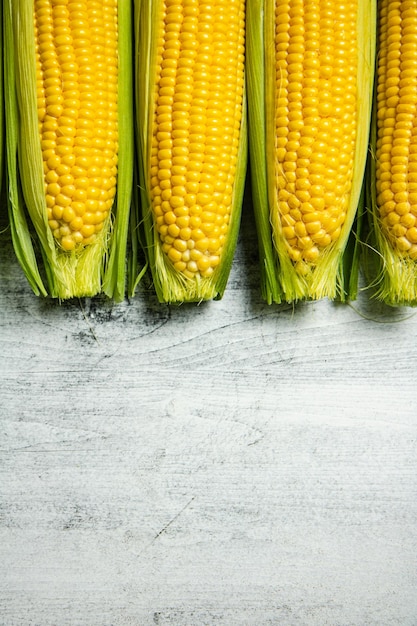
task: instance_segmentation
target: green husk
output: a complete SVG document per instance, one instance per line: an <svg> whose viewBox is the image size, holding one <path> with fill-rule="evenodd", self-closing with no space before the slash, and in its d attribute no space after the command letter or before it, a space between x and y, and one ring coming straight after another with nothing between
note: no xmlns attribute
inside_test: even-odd
<svg viewBox="0 0 417 626"><path fill-rule="evenodd" d="M377 122L377 80L375 76L373 109L372 116L370 140L371 149L368 158L366 176L366 201L369 233L364 250L364 268L369 287L373 292L375 298L391 306L408 306L413 307L417 306L417 261L410 258L407 253L401 254L394 249L382 227L379 216L379 210L376 197L376 156Z"/></svg>
<svg viewBox="0 0 417 626"><path fill-rule="evenodd" d="M4 100L3 77L3 2L4 1L0 0L0 196L3 188L4 168Z"/></svg>
<svg viewBox="0 0 417 626"><path fill-rule="evenodd" d="M114 208L115 217L110 239L108 262L105 268L102 290L109 297L117 301L123 300L126 292L126 268L127 246L132 198L134 163L133 69L133 13L131 3L124 0L118 1L119 47L118 103L119 109L118 127L119 133L119 147L117 189Z"/></svg>
<svg viewBox="0 0 417 626"><path fill-rule="evenodd" d="M141 198L143 235L145 252L152 276L155 290L159 301L171 303L192 302L221 298L226 287L232 263L238 235L245 182L247 159L246 113L244 104L242 118L236 175L232 199L232 209L227 240L222 253L221 262L210 278L198 277L191 279L176 271L162 250L160 238L154 226L150 195L150 167L151 123L153 118L154 92L153 84L156 64L156 47L161 1L157 0L153 2L136 2L136 38L137 80L136 91L137 113L137 129L139 161L139 174Z"/></svg>
<svg viewBox="0 0 417 626"><path fill-rule="evenodd" d="M6 156L6 180L9 218L13 245L18 260L25 274L32 289L36 295L47 296L47 290L40 274L32 237L23 200L20 178L18 172L17 152L18 148L18 120L19 116L17 101L16 84L15 39L18 34L13 32L12 17L13 6L11 0L4 0L3 18L4 22L3 36L4 42L4 80L5 96L4 100L5 112L5 122L8 128L5 134ZM22 49L22 55L27 49L26 45ZM31 90L30 94L33 101L33 94Z"/></svg>
<svg viewBox="0 0 417 626"><path fill-rule="evenodd" d="M273 118L275 79L274 38L274 0L247 0L247 70L249 133L249 152L253 200L260 252L262 297L269 303L291 302L324 298L346 300L353 299L357 294L358 257L360 249L357 241L362 210L357 210L363 200L362 188L369 138L369 125L371 112L373 76L374 71L376 0L370 0L358 3L358 45L361 52L358 65L358 107L357 111L358 129L353 181L348 212L341 235L335 244L322 254L314 269L303 275L297 272L287 253L283 237L272 232L271 215L275 210L277 191L274 150L275 134L272 122Z"/></svg>
<svg viewBox="0 0 417 626"><path fill-rule="evenodd" d="M35 46L33 34L33 5L26 0L4 0L5 78L6 158L9 216L14 249L24 272L35 294L48 295L61 299L76 297L93 296L101 292L103 278L105 292L116 299L121 299L124 294L125 256L133 166L133 115L131 109L132 92L130 71L132 60L131 45L131 20L129 3L120 0L119 5L119 120L121 126L119 137L119 160L118 189L112 215L94 243L72 252L65 252L57 246L48 223L43 178L43 168L36 107L36 86ZM108 257L110 261L106 268Z"/></svg>
<svg viewBox="0 0 417 626"><path fill-rule="evenodd" d="M136 140L135 143L135 165L133 175L134 182L132 196L132 205L130 214L129 235L129 240L130 244L127 262L128 264L128 297L134 297L138 286L148 269L148 263L144 258L144 237L141 213L141 193L139 181L140 176L139 172L140 166L139 151L143 149L139 144L139 130L137 126L138 117L137 110L139 87L138 82L138 74L139 60L142 54L141 48L138 36L140 26L141 6L141 0L134 0L134 21L133 28L135 44L134 55L134 69L136 80L133 87L136 96L134 99L134 132Z"/></svg>

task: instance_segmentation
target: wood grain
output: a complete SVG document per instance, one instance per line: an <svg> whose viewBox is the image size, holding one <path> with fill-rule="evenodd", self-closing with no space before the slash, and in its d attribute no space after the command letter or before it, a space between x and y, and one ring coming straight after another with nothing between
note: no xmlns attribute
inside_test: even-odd
<svg viewBox="0 0 417 626"><path fill-rule="evenodd" d="M1 379L0 530L0 624L7 626L204 626L299 626L415 626L417 622L417 446L416 442L417 320L412 309L390 309L372 301L364 291L352 308L323 301L292 306L269 306L261 301L253 215L246 203L237 253L227 292L221 302L173 307L157 304L150 285L143 285L134 299L115 305L100 297L60 304L33 296L13 255L8 229L3 229L0 240L0 375Z"/></svg>

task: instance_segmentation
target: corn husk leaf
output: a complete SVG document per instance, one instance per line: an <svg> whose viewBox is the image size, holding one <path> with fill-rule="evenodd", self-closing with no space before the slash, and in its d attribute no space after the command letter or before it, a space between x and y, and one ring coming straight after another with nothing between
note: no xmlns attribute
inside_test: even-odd
<svg viewBox="0 0 417 626"><path fill-rule="evenodd" d="M43 178L43 167L37 117L35 49L33 22L33 5L25 0L4 0L5 40L5 91L7 174L9 213L14 249L24 272L35 294L49 295L61 299L96 295L101 291L106 259L109 253L111 260L106 281L106 292L120 299L123 289L125 262L123 255L123 240L127 232L125 225L128 221L129 176L119 172L122 181L117 223L118 233L114 234L113 222L114 214L110 215L102 231L93 243L70 252L64 251L56 244L47 221L47 212ZM124 69L118 83L124 94L120 99L122 123L126 132L132 120L132 114L126 101L123 82L127 78L132 56L125 38L130 36L130 22L129 3L121 2L119 29L119 55ZM119 137L119 159L129 168L129 139L125 137ZM115 244L114 253L109 245L111 231Z"/></svg>
<svg viewBox="0 0 417 626"><path fill-rule="evenodd" d="M126 283L127 269L126 265L128 237L132 199L134 163L134 128L133 105L133 27L132 23L133 15L131 3L121 0L118 4L118 16L119 32L124 35L119 37L118 45L119 51L118 98L118 115L119 149L117 187L114 207L113 211L115 215L111 236L108 261L105 270L102 289L105 294L116 301L122 301L126 293Z"/></svg>
<svg viewBox="0 0 417 626"><path fill-rule="evenodd" d="M268 204L268 198L266 180L267 162L266 139L265 75L264 52L264 0L248 0L247 5L247 34L246 41L247 51L246 60L247 82L249 149L249 169L252 183L251 190L252 200L255 211L261 272L261 289L262 297L269 303L274 302L281 303L282 291L277 277L279 270L278 261L274 249L271 233L271 227Z"/></svg>
<svg viewBox="0 0 417 626"><path fill-rule="evenodd" d="M344 287L340 290L338 297L341 302L352 301L357 298L360 272L360 265L362 254L362 249L365 215L365 182L363 182L359 199L357 211L342 258L340 270L342 275L341 285Z"/></svg>
<svg viewBox="0 0 417 626"><path fill-rule="evenodd" d="M4 100L3 77L3 4L2 0L0 0L0 196L3 188L4 176L4 143L5 139L4 134Z"/></svg>
<svg viewBox="0 0 417 626"><path fill-rule="evenodd" d="M156 48L160 9L160 0L152 2L137 2L136 38L137 44L136 58L138 63L137 70L136 100L137 104L137 128L143 237L146 257L151 271L154 287L159 301L172 303L193 302L221 298L226 287L234 255L239 229L245 182L247 161L246 109L244 104L241 126L236 175L232 198L232 208L226 244L223 249L221 261L211 277L198 277L191 279L176 271L162 250L159 236L154 226L150 196L150 165L151 125L153 117L154 95L153 81L156 70Z"/></svg>
<svg viewBox="0 0 417 626"><path fill-rule="evenodd" d="M249 0L247 7L247 68L250 164L253 198L259 243L261 270L261 286L263 298L269 303L276 302L320 299L324 297L346 300L356 296L359 246L354 243L358 233L352 233L354 222L359 231L361 214L358 210L361 194L369 137L369 125L372 101L372 89L374 68L376 0L358 3L357 29L360 54L357 69L358 100L357 114L358 128L352 188L347 216L340 237L321 257L314 269L304 274L297 272L287 253L282 233L273 233L272 222L279 222L270 218L277 210L277 185L275 175L275 133L273 124L275 97L274 14L275 0ZM344 257L350 237L352 241L348 255Z"/></svg>
<svg viewBox="0 0 417 626"><path fill-rule="evenodd" d="M139 34L141 10L141 0L134 0L134 28L133 26L135 44L134 57L134 71L136 79L133 86L135 95L134 102L134 134L136 138L135 147L135 165L133 175L133 180L132 203L130 216L129 233L129 239L130 247L127 261L128 265L128 297L134 297L138 286L148 270L148 264L144 256L144 235L141 214L140 183L139 185L140 173L140 163L139 154L143 147L139 145L139 130L137 126L138 119L137 112L137 105L139 89L138 82L139 60L144 50L141 50L140 41L134 34Z"/></svg>
<svg viewBox="0 0 417 626"><path fill-rule="evenodd" d="M18 28L14 33L12 21L12 0L4 0L4 9L3 13L4 25L4 75L5 97L5 122L7 127L6 140L6 175L9 218L13 245L18 260L25 274L32 289L36 295L47 295L47 289L41 276L31 231L29 230L28 217L25 208L18 170L18 147L19 139L18 135L19 117L16 88L15 40L19 33Z"/></svg>

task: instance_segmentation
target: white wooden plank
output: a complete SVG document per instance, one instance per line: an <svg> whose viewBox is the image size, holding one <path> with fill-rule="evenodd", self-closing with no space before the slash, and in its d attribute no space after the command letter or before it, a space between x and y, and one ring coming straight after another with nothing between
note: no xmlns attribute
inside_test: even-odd
<svg viewBox="0 0 417 626"><path fill-rule="evenodd" d="M246 213L229 287L222 302L176 307L158 305L150 289L139 293L133 300L114 305L101 298L59 304L33 297L16 264L7 231L0 236L0 380L1 384L0 493L0 623L6 626L203 626L294 626L415 626L417 620L416 586L417 582L417 413L414 406L417 377L417 320L413 310L383 307L361 294L354 308L322 302L290 306L268 306L260 300L253 218Z"/></svg>

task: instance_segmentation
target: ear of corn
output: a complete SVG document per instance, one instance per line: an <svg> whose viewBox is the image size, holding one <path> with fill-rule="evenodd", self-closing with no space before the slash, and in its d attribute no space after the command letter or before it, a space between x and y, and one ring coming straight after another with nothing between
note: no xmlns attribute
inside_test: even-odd
<svg viewBox="0 0 417 626"><path fill-rule="evenodd" d="M119 299L123 296L126 240L132 181L133 157L131 91L130 9L129 3L116 1L68 3L64 0L5 0L5 67L7 171L10 222L16 254L35 293L49 294L60 299L81 296L93 296L101 291L103 284L107 294ZM43 260L43 272L39 264L39 255ZM116 180L119 184L115 203Z"/></svg>
<svg viewBox="0 0 417 626"><path fill-rule="evenodd" d="M155 0L136 4L138 79L136 92L138 111L138 143L142 210L146 251L157 295L161 302L198 301L222 297L230 270L238 233L246 170L246 132L244 78L244 47L245 13L244 0L215 0L209 4L194 0Z"/></svg>
<svg viewBox="0 0 417 626"><path fill-rule="evenodd" d="M249 130L252 190L260 248L263 296L268 302L293 301L326 297L346 299L354 293L357 262L354 240L349 264L344 256L360 200L368 145L375 49L375 1L323 2L316 0L249 0L247 11L248 36L247 59Z"/></svg>
<svg viewBox="0 0 417 626"><path fill-rule="evenodd" d="M417 97L417 2L413 0L394 1L390 0L378 0L378 18L377 63L373 119L371 134L372 155L368 163L368 201L371 208L371 248L378 254L368 255L375 273L376 296L390 305L417 305Z"/></svg>

